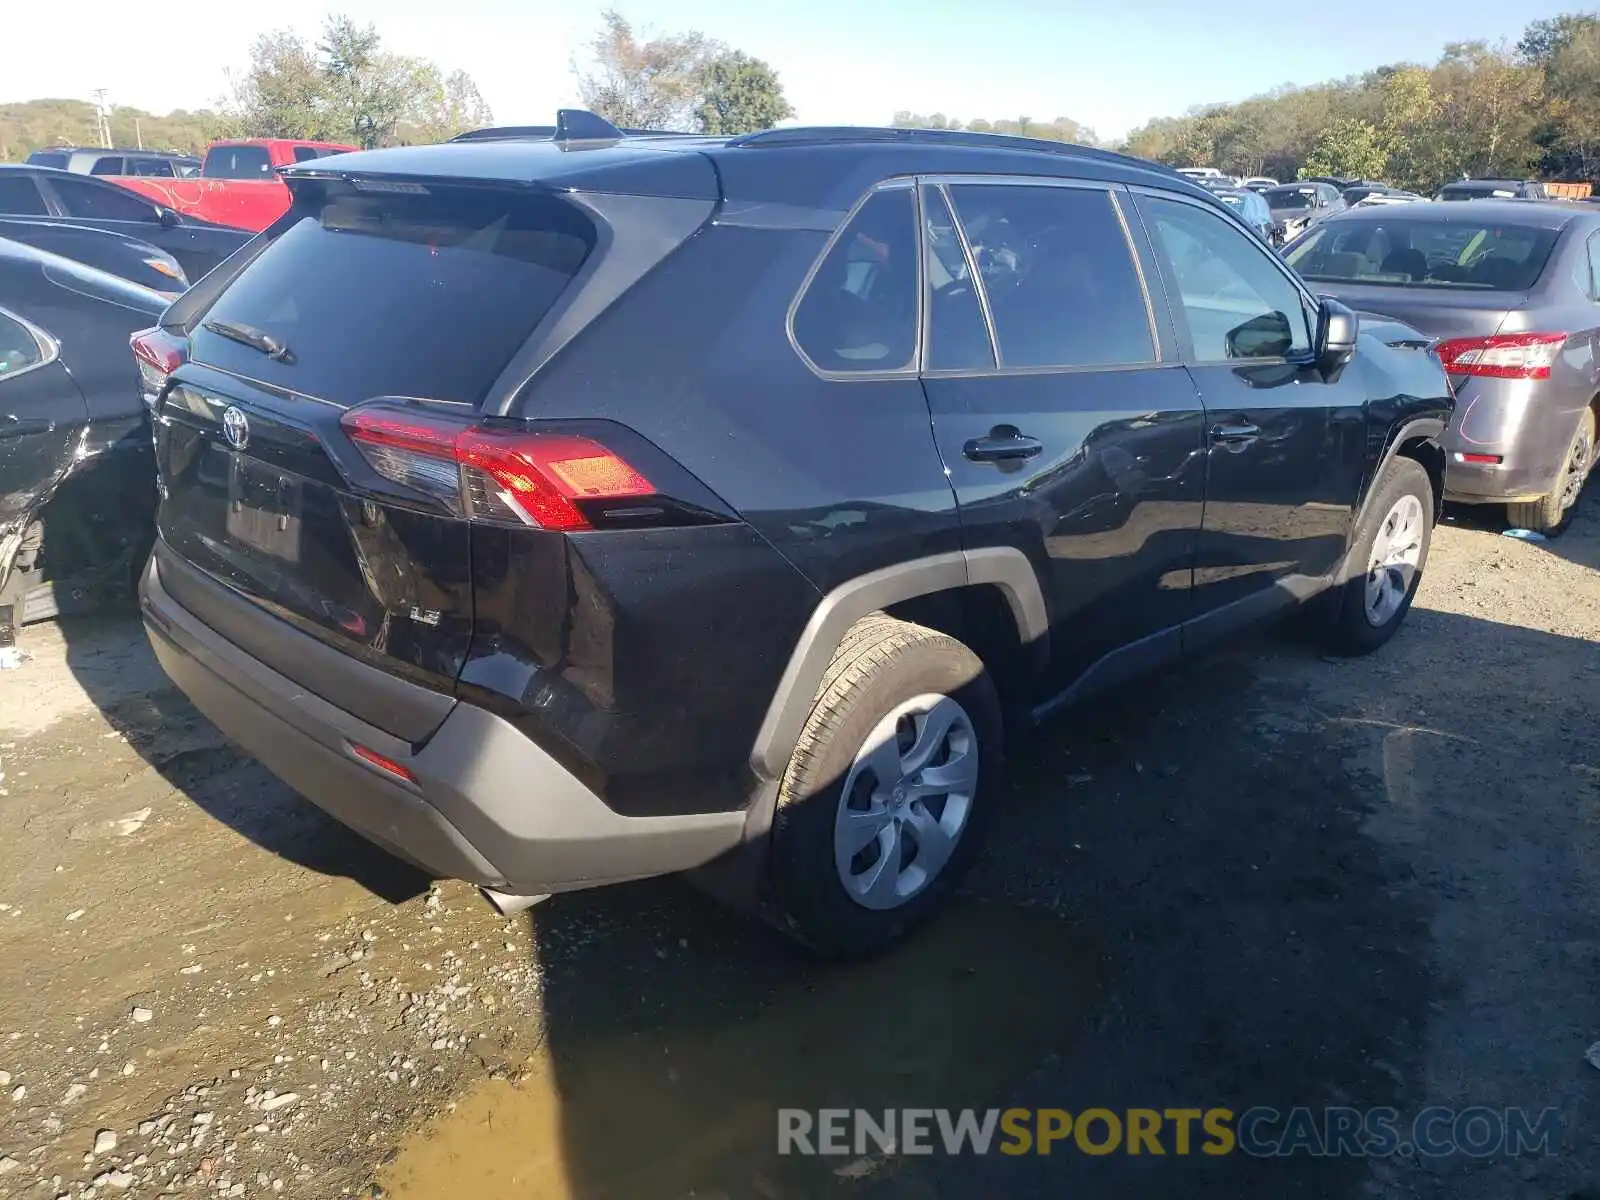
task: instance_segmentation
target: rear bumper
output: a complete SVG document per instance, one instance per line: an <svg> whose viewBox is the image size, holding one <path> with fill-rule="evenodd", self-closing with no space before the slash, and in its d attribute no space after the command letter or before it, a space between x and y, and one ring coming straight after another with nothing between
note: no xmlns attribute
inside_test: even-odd
<svg viewBox="0 0 1600 1200"><path fill-rule="evenodd" d="M162 581L162 572L181 572L186 586L222 589L165 553L155 554L146 570L139 593L147 632L162 668L205 716L294 790L365 837L436 875L521 894L564 891L689 869L709 862L743 840L744 812L638 817L620 816L509 722L480 707L456 702L437 730L418 746L396 738L323 700L236 647L175 600ZM410 770L414 784L367 765L351 748L360 745ZM392 688L394 678L351 658L347 668L357 678L368 672ZM287 629L287 636L305 639L308 653L326 649L306 635ZM282 624L260 612L258 620Z"/></svg>
<svg viewBox="0 0 1600 1200"><path fill-rule="evenodd" d="M1568 380L1507 380L1456 376L1456 409L1441 444L1447 455L1446 499L1469 504L1538 501L1552 489L1562 469L1580 410L1588 405L1593 388L1585 382L1573 387ZM1491 455L1500 460L1492 463L1464 461L1466 455Z"/></svg>

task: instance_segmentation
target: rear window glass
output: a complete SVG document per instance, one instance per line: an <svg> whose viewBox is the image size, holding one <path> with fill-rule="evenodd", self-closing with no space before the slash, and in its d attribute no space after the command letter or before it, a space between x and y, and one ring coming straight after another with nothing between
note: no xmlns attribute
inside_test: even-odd
<svg viewBox="0 0 1600 1200"><path fill-rule="evenodd" d="M1493 290L1523 290L1533 286L1549 258L1557 236L1557 230L1507 224L1490 224L1464 220L1400 218L1378 222L1329 222L1315 230L1289 253L1287 260L1306 280L1390 286Z"/></svg>
<svg viewBox="0 0 1600 1200"><path fill-rule="evenodd" d="M271 177L271 165L266 147L257 146L217 146L209 150L204 161L202 176L210 178L241 179L265 179Z"/></svg>
<svg viewBox="0 0 1600 1200"><path fill-rule="evenodd" d="M1314 206L1317 199L1317 190L1313 187L1271 188L1262 194L1272 209L1306 209Z"/></svg>
<svg viewBox="0 0 1600 1200"><path fill-rule="evenodd" d="M26 161L30 164L60 169L64 169L68 166L69 156L66 152L49 152L41 151L30 154Z"/></svg>
<svg viewBox="0 0 1600 1200"><path fill-rule="evenodd" d="M338 183L301 199L292 211L298 218L222 293L203 320L252 327L287 345L291 358L281 361L199 327L193 336L198 359L247 376L347 405L389 394L478 404L501 370L576 275L594 244L594 228L580 212L557 199L478 189L436 189L426 194L364 194Z"/></svg>

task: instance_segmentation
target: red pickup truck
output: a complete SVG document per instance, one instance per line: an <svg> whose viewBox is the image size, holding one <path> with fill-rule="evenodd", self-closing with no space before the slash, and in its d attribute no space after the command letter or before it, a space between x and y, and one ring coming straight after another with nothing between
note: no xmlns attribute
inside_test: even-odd
<svg viewBox="0 0 1600 1200"><path fill-rule="evenodd" d="M179 212L211 222L260 232L288 208L291 193L275 172L276 168L357 149L349 145L311 141L276 139L241 139L214 142L208 147L199 175L183 178L120 176L114 181Z"/></svg>

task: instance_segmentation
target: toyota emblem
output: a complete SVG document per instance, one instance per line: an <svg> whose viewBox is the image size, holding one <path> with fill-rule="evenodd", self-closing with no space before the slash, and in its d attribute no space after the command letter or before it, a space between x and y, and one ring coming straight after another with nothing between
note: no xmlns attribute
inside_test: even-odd
<svg viewBox="0 0 1600 1200"><path fill-rule="evenodd" d="M237 407L229 406L224 413L222 423L223 431L227 441L235 450L242 450L247 447L250 435L248 419L243 411Z"/></svg>

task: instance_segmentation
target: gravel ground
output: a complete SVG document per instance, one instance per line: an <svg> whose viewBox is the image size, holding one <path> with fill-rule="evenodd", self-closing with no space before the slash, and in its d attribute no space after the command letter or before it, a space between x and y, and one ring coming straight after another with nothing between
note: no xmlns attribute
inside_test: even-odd
<svg viewBox="0 0 1600 1200"><path fill-rule="evenodd" d="M508 922L459 884L433 885L341 829L231 750L160 677L133 622L113 620L28 629L29 665L0 679L0 1197L127 1195L668 1198L1137 1195L1524 1198L1600 1196L1600 1074L1583 1056L1600 1031L1600 498L1590 493L1569 535L1545 545L1518 543L1464 517L1439 530L1418 604L1395 642L1368 660L1326 660L1290 631L1269 632L1056 723L1015 755L988 852L950 914L897 955L853 968L814 967L672 880L559 898ZM1555 1154L1521 1159L1084 1157L816 1160L774 1154L774 1109L828 1104L1105 1107L1510 1106L1561 1111Z"/></svg>

